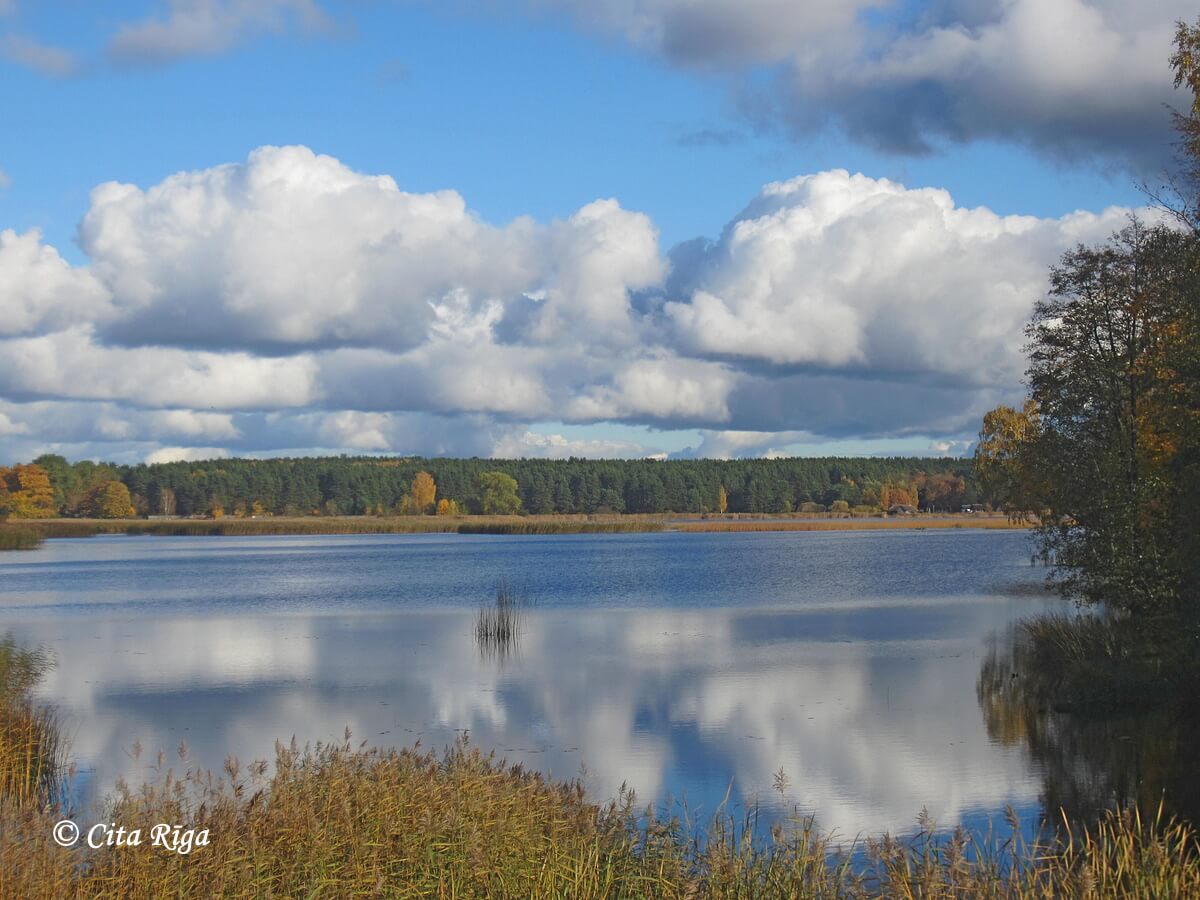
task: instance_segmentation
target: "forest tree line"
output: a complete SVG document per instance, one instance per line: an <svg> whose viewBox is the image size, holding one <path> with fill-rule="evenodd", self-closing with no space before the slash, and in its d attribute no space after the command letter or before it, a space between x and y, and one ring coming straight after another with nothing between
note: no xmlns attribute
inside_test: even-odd
<svg viewBox="0 0 1200 900"><path fill-rule="evenodd" d="M46 454L28 464L0 469L0 514L16 518L60 516L122 517L132 515L194 516L472 514L762 513L877 511L903 505L944 512L987 501L978 491L970 460L939 458L805 458L726 460L526 460L346 457L253 459L225 459L126 466L86 461L71 463L60 455Z"/></svg>

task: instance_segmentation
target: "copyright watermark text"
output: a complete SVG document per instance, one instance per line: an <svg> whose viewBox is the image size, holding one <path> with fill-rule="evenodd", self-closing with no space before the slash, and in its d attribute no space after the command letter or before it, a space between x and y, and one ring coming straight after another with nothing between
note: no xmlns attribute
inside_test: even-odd
<svg viewBox="0 0 1200 900"><path fill-rule="evenodd" d="M67 819L59 822L51 829L54 841L64 847L73 847L82 840L89 848L98 849L103 847L120 848L148 846L160 848L185 856L195 848L208 846L209 841L209 829L188 829L163 823L156 824L143 835L143 828L130 829L111 823L95 823L85 833L74 821Z"/></svg>

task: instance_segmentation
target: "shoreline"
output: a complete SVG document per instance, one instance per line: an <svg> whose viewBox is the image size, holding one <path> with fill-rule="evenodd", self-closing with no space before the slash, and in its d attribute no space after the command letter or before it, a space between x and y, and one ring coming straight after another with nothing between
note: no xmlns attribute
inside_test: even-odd
<svg viewBox="0 0 1200 900"><path fill-rule="evenodd" d="M763 515L734 514L729 516L693 515L466 516L456 517L417 516L397 517L286 517L199 519L33 519L9 523L37 533L44 539L89 537L104 534L172 536L229 536L452 533L465 534L527 535L678 532L687 533L810 532L894 530L1027 530L1030 523L1014 522L1002 514L920 514L909 516L836 516L827 514Z"/></svg>

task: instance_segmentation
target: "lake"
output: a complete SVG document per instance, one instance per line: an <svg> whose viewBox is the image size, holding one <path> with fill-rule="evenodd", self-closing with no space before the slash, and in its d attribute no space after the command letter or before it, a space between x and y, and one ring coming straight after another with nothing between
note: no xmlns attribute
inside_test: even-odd
<svg viewBox="0 0 1200 900"><path fill-rule="evenodd" d="M738 814L757 802L766 820L795 808L843 835L910 830L923 806L943 825L978 825L1010 804L1027 817L1037 816L1047 765L981 710L981 665L1002 656L1016 620L1060 605L1040 588L1046 570L1031 566L1029 538L1022 532L944 530L877 532L529 536L387 535L276 537L113 537L50 541L37 552L0 554L0 631L52 651L57 663L40 690L63 714L80 768L79 791L102 795L119 776L136 782L151 776L159 747L177 767L174 749L185 741L193 764L219 769L225 757L272 758L274 740L339 741L348 726L357 742L441 747L467 732L472 743L558 776L581 776L595 800L609 799L627 782L644 802L685 804L702 821L726 798ZM521 639L501 652L476 644L474 617L505 581L527 600ZM781 768L791 784L781 795L772 786Z"/></svg>

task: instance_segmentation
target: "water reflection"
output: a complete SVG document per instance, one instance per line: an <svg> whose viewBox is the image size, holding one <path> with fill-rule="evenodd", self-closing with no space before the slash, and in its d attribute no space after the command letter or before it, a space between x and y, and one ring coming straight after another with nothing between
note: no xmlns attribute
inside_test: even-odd
<svg viewBox="0 0 1200 900"><path fill-rule="evenodd" d="M1015 628L1009 628L992 645L982 664L976 689L988 732L1003 746L1026 749L1043 777L1040 792L1043 810L1063 811L1073 823L1092 824L1108 810L1137 808L1144 818L1153 819L1161 803L1166 814L1200 822L1200 774L1195 765L1196 748L1200 745L1200 726L1182 703L1137 714L1105 715L1096 711L1080 712L1049 709L1034 686L1039 682L1028 640Z"/></svg>
<svg viewBox="0 0 1200 900"><path fill-rule="evenodd" d="M698 816L711 812L731 786L734 801L797 805L843 835L907 829L923 805L945 825L1011 804L1030 809L1042 785L1020 741L993 740L978 713L972 686L980 669L981 634L1012 619L1011 598L947 599L844 610L530 610L525 617L520 652L501 661L478 653L474 615L467 610L406 612L399 614L136 618L81 623L69 633L49 622L31 622L16 630L21 640L49 645L59 660L43 691L61 705L73 726L74 748L95 787L147 776L145 762L126 753L136 740L151 750L187 741L193 761L216 768L229 752L245 759L268 756L275 739L335 740L348 725L358 738L384 744L441 746L467 730L475 743L565 777L586 769L588 788L597 799L610 797L627 781L643 799L684 798ZM772 776L782 767L793 784L783 801L772 791Z"/></svg>

